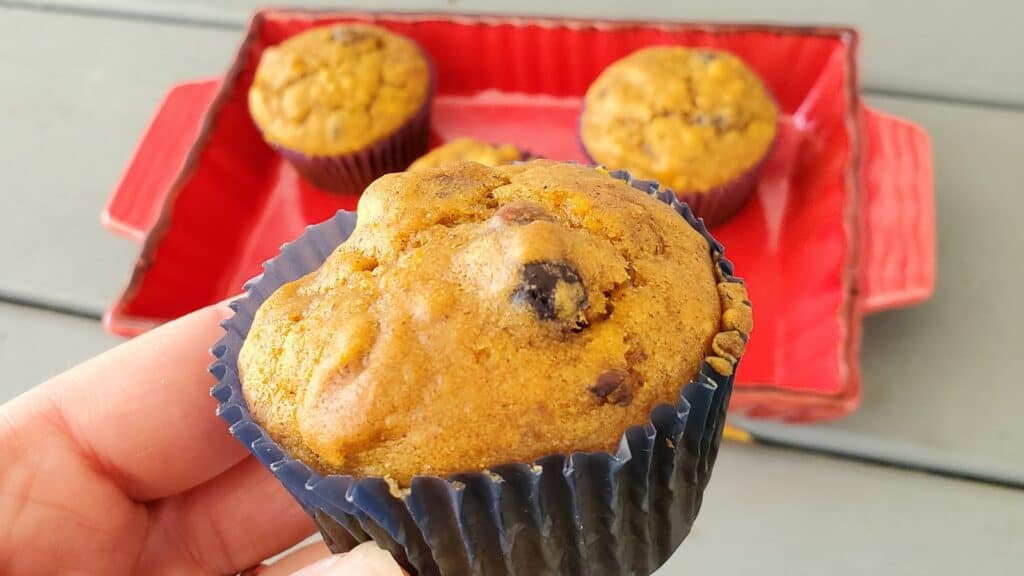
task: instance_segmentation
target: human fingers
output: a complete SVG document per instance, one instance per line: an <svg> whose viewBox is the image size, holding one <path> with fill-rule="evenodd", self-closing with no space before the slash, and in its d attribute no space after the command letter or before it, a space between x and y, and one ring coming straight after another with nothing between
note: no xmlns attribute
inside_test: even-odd
<svg viewBox="0 0 1024 576"><path fill-rule="evenodd" d="M37 396L48 400L65 422L72 438L106 475L116 482L127 495L138 501L153 500L188 489L220 474L243 459L247 452L228 432L225 425L215 414L215 401L208 395L212 380L206 370L212 359L208 350L223 333L218 323L231 313L225 305L215 305L192 313L129 341L51 380L35 391Z"/></svg>
<svg viewBox="0 0 1024 576"><path fill-rule="evenodd" d="M151 505L151 522L136 573L171 573L234 574L289 548L313 533L315 529L313 522L280 483L252 456L219 476L186 492Z"/></svg>

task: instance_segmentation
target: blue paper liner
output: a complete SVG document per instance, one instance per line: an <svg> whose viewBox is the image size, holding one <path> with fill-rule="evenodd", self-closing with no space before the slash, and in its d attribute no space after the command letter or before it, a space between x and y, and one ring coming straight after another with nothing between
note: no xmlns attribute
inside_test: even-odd
<svg viewBox="0 0 1024 576"><path fill-rule="evenodd" d="M549 455L532 463L513 463L447 477L414 477L409 488L397 494L382 478L319 474L287 454L253 421L244 400L237 368L238 355L259 305L280 286L315 270L354 229L356 214L340 211L334 218L312 227L264 265L264 273L245 284L246 295L230 304L235 314L223 323L226 334L212 350L216 360L209 369L218 381L210 393L220 402L217 411L237 438L272 472L316 522L328 546L337 553L370 538L386 549L413 575L518 575L649 574L662 564L686 537L696 516L717 455L737 360L731 361L731 375L719 374L705 360L694 380L684 385L676 406L661 404L652 410L648 424L626 429L615 454L596 452ZM658 183L634 180L621 170L611 174L673 206L684 219L707 239L722 282L738 283L720 245L671 191L659 189Z"/></svg>

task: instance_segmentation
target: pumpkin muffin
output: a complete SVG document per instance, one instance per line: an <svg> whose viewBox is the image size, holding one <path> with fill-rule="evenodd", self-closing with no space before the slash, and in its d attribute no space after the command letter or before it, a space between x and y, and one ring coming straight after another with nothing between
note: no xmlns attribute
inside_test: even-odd
<svg viewBox="0 0 1024 576"><path fill-rule="evenodd" d="M433 85L431 64L423 51L410 39L376 26L363 24L338 24L310 29L264 51L249 91L249 110L254 121L268 143L281 151L308 180L325 189L345 192L360 191L371 181L385 172L403 169L426 149ZM372 164L368 170L363 167L368 159Z"/></svg>
<svg viewBox="0 0 1024 576"><path fill-rule="evenodd" d="M722 222L740 207L754 189L757 171L771 149L776 135L778 111L773 99L758 76L738 58L726 52L670 46L659 46L640 50L614 63L602 72L587 91L580 124L581 141L588 155L596 162L614 169L627 169L633 176L655 180L674 191L711 225Z"/></svg>
<svg viewBox="0 0 1024 576"><path fill-rule="evenodd" d="M457 138L437 147L418 159L410 165L409 170L437 167L460 161L471 161L490 166L497 166L507 164L526 159L527 155L512 144L492 144L470 138Z"/></svg>
<svg viewBox="0 0 1024 576"><path fill-rule="evenodd" d="M628 427L648 423L655 405L675 404L684 385L694 379L703 364L730 376L751 328L750 310L742 284L724 279L706 239L670 206L597 169L542 160L491 168L471 162L388 175L372 183L360 200L358 222L350 237L315 271L276 290L258 309L237 361L244 397L254 420L288 452L322 473L387 478L404 487L417 475L441 476L576 451L615 451Z"/></svg>

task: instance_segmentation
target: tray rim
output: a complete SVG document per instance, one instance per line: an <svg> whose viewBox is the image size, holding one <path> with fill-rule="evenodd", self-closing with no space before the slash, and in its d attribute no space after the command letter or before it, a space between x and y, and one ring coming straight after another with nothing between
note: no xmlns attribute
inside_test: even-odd
<svg viewBox="0 0 1024 576"><path fill-rule="evenodd" d="M835 39L845 45L845 129L849 139L850 157L844 165L846 197L843 217L846 236L846 260L842 270L843 280L842 298L838 310L838 320L845 342L840 342L839 379L846 384L837 392L785 389L771 383L746 381L735 389L732 407L741 413L764 403L782 403L788 408L775 420L813 420L834 418L847 413L859 401L861 390L859 360L862 306L856 297L859 281L858 273L861 256L860 235L866 216L862 207L861 172L863 157L859 71L857 66L860 33L850 26L788 25L759 22L707 22L685 21L656 22L647 20L568 18L393 10L367 11L330 8L302 9L273 7L256 10L247 25L246 33L203 116L200 127L178 172L168 189L156 219L142 240L141 250L125 288L103 316L103 323L109 330L116 326L127 328L124 332L144 331L160 324L155 320L123 313L125 303L137 294L160 243L172 223L173 207L181 190L197 168L201 152L206 148L214 123L245 67L247 54L269 18L289 18L313 20L336 18L370 21L384 19L411 22L438 21L469 25L478 25L611 30L639 27L678 31L688 30L719 34L726 33L763 32L780 35L826 37ZM829 405L819 404L821 399L829 399Z"/></svg>

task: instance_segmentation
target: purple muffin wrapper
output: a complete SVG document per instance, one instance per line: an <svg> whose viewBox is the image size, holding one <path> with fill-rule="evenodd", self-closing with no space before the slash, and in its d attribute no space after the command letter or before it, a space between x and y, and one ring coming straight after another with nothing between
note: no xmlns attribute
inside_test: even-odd
<svg viewBox="0 0 1024 576"><path fill-rule="evenodd" d="M341 211L331 219L310 228L265 265L263 274L246 284L246 295L230 304L235 314L223 323L226 334L212 350L216 359L209 369L217 381L211 392L219 403L217 413L228 423L230 431L273 473L316 522L328 546L337 553L370 538L386 549L413 575L519 575L650 574L668 558L688 534L700 508L721 438L734 377L721 375L704 362L694 380L684 384L676 405L656 405L646 425L630 427L623 433L616 453L584 452L551 455L530 463L512 463L446 477L415 476L408 490L396 496L382 478L319 474L289 455L254 422L244 400L237 368L238 355L259 306L280 286L317 269L354 228L357 215ZM706 238L724 281L739 283L721 248L687 206L653 182L635 181L622 171L611 174L673 206L684 219Z"/></svg>
<svg viewBox="0 0 1024 576"><path fill-rule="evenodd" d="M677 199L689 205L694 214L703 219L705 224L709 228L715 228L725 223L738 213L756 192L762 170L774 147L774 138L765 153L757 162L727 183L702 192L690 192L676 193Z"/></svg>
<svg viewBox="0 0 1024 576"><path fill-rule="evenodd" d="M368 147L354 152L338 155L311 155L279 145L272 145L295 169L303 178L320 189L337 194L360 195L369 184L384 174L405 170L412 162L426 152L429 142L432 106L436 85L436 72L431 58L421 49L430 69L430 83L424 102L417 111L396 130L373 143Z"/></svg>
<svg viewBox="0 0 1024 576"><path fill-rule="evenodd" d="M738 213L756 192L762 170L773 150L778 137L778 124L775 136L761 157L753 164L728 182L705 191L676 191L675 195L678 200L688 205L695 216L702 219L706 227L715 228L725 223ZM582 116L581 112L577 130L578 141L581 149L591 164L599 164L590 154L583 141L581 128Z"/></svg>

